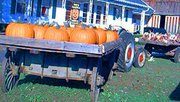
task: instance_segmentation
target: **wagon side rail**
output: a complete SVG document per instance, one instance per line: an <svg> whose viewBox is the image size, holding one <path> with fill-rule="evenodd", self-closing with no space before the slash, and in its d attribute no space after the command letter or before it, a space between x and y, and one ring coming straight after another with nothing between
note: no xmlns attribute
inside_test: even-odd
<svg viewBox="0 0 180 102"><path fill-rule="evenodd" d="M107 43L99 45L91 44L86 44L70 42L63 42L59 41L45 40L36 39L28 38L12 37L3 35L0 35L0 46L11 47L22 49L33 50L35 50L49 52L66 53L71 52L69 53L74 53L86 55L97 55L101 56L105 54L107 54L120 46L121 39L119 39L116 41L114 41Z"/></svg>
<svg viewBox="0 0 180 102"><path fill-rule="evenodd" d="M141 38L139 38L138 42L143 43L147 44L145 43L147 43L155 45L168 46L172 45L173 46L180 46L180 43L176 42L168 41L170 42L164 43L166 42L154 41L150 40Z"/></svg>

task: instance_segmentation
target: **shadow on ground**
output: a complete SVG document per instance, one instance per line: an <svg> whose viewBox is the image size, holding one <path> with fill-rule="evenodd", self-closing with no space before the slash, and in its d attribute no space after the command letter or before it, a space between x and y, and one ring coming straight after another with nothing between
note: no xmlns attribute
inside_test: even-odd
<svg viewBox="0 0 180 102"><path fill-rule="evenodd" d="M173 63L174 61L174 60L172 56L168 56L160 53L155 53L151 55L155 58L160 58L172 61Z"/></svg>
<svg viewBox="0 0 180 102"><path fill-rule="evenodd" d="M169 98L172 100L176 101L180 101L180 82L179 84L174 91L170 94Z"/></svg>
<svg viewBox="0 0 180 102"><path fill-rule="evenodd" d="M69 80L69 82L66 82L66 80L60 79L49 78L45 77L42 79L41 77L32 75L27 75L25 78L20 80L18 84L19 85L25 84L26 83L41 84L53 86L62 86L72 88L84 89L88 90L90 87L90 85L86 84L82 81L79 81Z"/></svg>

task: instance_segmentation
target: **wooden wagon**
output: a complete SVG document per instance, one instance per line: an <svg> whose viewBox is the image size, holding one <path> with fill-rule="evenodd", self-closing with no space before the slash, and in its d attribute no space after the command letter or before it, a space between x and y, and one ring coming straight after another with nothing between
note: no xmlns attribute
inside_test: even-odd
<svg viewBox="0 0 180 102"><path fill-rule="evenodd" d="M5 93L10 90L17 85L19 78L20 73L24 73L28 75L34 75L42 77L47 77L60 79L64 79L68 82L69 80L73 80L84 81L84 83L90 84L91 98L91 102L96 102L99 94L100 88L105 82L112 73L113 66L117 64L117 68L121 71L127 72L131 70L132 65L135 51L134 38L131 33L123 32L118 40L107 43L100 45L91 44L87 44L68 42L62 42L46 40L41 40L29 38L9 37L11 36L0 35L0 46L8 48L7 49L2 65L2 83L3 81L2 88ZM103 61L104 63L105 61L108 67L104 68L102 66Z"/></svg>
<svg viewBox="0 0 180 102"><path fill-rule="evenodd" d="M147 50L147 53L152 54L152 52L162 53L166 55L174 57L174 59L173 57L175 63L179 63L180 61L180 43L178 42L170 41L166 42L154 41L141 38L140 37L139 42L144 43L145 43L144 49Z"/></svg>

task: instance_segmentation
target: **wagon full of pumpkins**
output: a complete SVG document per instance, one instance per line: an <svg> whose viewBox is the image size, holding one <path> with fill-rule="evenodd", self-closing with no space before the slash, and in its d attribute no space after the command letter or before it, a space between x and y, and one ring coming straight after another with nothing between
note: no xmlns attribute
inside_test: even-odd
<svg viewBox="0 0 180 102"><path fill-rule="evenodd" d="M59 27L55 26L41 25L28 24L18 23L10 23L7 27L4 35L0 35L0 46L6 47L6 53L2 65L2 91L7 92L14 88L18 83L20 74L24 73L27 75L34 75L42 77L40 78L47 77L61 79L65 79L67 82L71 80L83 81L86 84L90 84L90 94L92 102L96 102L97 101L101 86L109 79L112 74L112 69L117 69L121 71L126 72L130 71L132 66L135 52L135 46L134 39L133 35L125 31L121 31L121 34L116 31L106 30L99 28L81 27L81 25L77 25L73 28L61 26Z"/></svg>

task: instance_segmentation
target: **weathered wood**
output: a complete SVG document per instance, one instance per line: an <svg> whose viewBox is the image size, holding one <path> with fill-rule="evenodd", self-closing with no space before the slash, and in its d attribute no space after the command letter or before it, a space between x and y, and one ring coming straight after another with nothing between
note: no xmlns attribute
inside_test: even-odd
<svg viewBox="0 0 180 102"><path fill-rule="evenodd" d="M101 47L99 45L91 44L86 44L70 42L53 41L51 40L43 40L28 38L13 37L2 35L0 35L0 45L10 46L14 46L21 47L30 48L49 50L66 51L76 52L87 53L98 54L102 54Z"/></svg>
<svg viewBox="0 0 180 102"><path fill-rule="evenodd" d="M86 55L90 57L101 57L101 55L99 54L97 54L86 53L76 52L64 51L54 50L46 49L32 48L23 47L8 45L0 45L1 47L8 48L15 48L25 50L31 50L43 52L57 53L62 53L71 54L84 55Z"/></svg>
<svg viewBox="0 0 180 102"><path fill-rule="evenodd" d="M105 55L109 53L120 46L121 39L119 39L116 41L114 41L100 45L90 44L77 43L71 42L51 41L53 40L43 40L28 38L13 37L2 35L0 35L0 46L11 47L22 49L33 50L49 52L66 53L72 53L77 54L98 56Z"/></svg>
<svg viewBox="0 0 180 102"><path fill-rule="evenodd" d="M99 57L98 61L97 65L98 63L97 67L93 67L91 81L91 102L97 102L98 101L99 91L100 93L100 88L98 86L98 81L97 83L98 77L98 71L102 66L102 59L100 58Z"/></svg>

